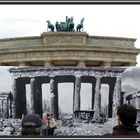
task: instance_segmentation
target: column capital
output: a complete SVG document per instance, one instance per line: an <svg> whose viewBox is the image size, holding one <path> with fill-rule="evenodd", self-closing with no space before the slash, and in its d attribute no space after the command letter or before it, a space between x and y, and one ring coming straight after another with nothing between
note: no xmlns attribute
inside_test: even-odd
<svg viewBox="0 0 140 140"><path fill-rule="evenodd" d="M31 77L30 80L30 82L35 80L35 77Z"/></svg>
<svg viewBox="0 0 140 140"><path fill-rule="evenodd" d="M82 75L80 71L77 71L74 73L75 77L81 77Z"/></svg>
<svg viewBox="0 0 140 140"><path fill-rule="evenodd" d="M75 75L76 78L79 78L83 75Z"/></svg>
<svg viewBox="0 0 140 140"><path fill-rule="evenodd" d="M122 76L121 75L117 75L119 76L116 76L116 80L121 80Z"/></svg>
<svg viewBox="0 0 140 140"><path fill-rule="evenodd" d="M100 79L104 76L100 75L95 75L96 80L97 79Z"/></svg>

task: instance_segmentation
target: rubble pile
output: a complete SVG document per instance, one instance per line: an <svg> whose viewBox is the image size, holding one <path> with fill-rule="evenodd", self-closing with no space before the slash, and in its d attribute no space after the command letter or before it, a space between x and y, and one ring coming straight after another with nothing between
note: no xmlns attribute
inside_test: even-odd
<svg viewBox="0 0 140 140"><path fill-rule="evenodd" d="M20 123L21 125L21 120L19 119L1 119L0 122L0 135L6 136L10 135L8 136L19 135L20 135L21 130Z"/></svg>
<svg viewBox="0 0 140 140"><path fill-rule="evenodd" d="M73 122L69 121L65 121L63 120L64 121L59 120L57 124L57 129L55 131L54 135L59 136L63 136L61 135L68 136L97 136L97 135L99 136L110 133L112 132L112 128L118 123L114 120L116 119L109 119L108 121L103 124L101 123L89 123L91 122L83 123L82 121L74 120ZM68 127L68 126L71 125L72 122L72 126L70 127ZM65 122L67 123L64 123ZM66 124L68 125L65 125Z"/></svg>
<svg viewBox="0 0 140 140"><path fill-rule="evenodd" d="M116 120L112 118L113 119L108 119L108 121L103 124L104 123L100 123L82 122L81 120L65 119L61 120L57 120L57 128L55 130L54 135L57 136L99 136L107 134L112 132L112 128L117 124ZM3 136L16 136L20 135L21 129L21 125L20 127L21 121L20 119L1 119L0 122L0 135ZM138 131L140 131L140 125L138 128Z"/></svg>

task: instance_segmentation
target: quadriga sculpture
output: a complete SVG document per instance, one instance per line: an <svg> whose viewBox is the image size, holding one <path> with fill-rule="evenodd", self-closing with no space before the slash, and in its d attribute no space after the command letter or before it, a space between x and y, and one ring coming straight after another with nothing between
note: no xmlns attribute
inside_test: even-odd
<svg viewBox="0 0 140 140"><path fill-rule="evenodd" d="M52 23L48 20L47 19L48 26L48 30L49 32L49 28L52 32L54 32L54 28L55 28L56 28L56 31L59 32L74 32L75 31L74 27L75 25L73 20L75 19L73 17L69 18L70 17L66 16L66 21L64 22L60 22L56 21L55 26L55 27L53 26L55 25L51 24ZM76 31L77 31L81 32L81 28L83 32L83 26L84 18L82 18L80 22L76 27Z"/></svg>
<svg viewBox="0 0 140 140"><path fill-rule="evenodd" d="M66 16L66 22L60 22L60 24L57 20L55 26L56 27L56 31L62 31L60 32L67 31L74 31L74 26L73 17L69 18Z"/></svg>

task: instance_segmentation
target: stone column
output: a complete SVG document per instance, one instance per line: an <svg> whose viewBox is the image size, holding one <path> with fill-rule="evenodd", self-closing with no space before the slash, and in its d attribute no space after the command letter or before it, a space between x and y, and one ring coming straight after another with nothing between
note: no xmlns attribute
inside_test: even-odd
<svg viewBox="0 0 140 140"><path fill-rule="evenodd" d="M116 117L117 115L117 109L121 104L121 77L117 77L115 86L113 96L113 117Z"/></svg>
<svg viewBox="0 0 140 140"><path fill-rule="evenodd" d="M123 104L126 104L127 103L126 99L126 95L124 93L123 98Z"/></svg>
<svg viewBox="0 0 140 140"><path fill-rule="evenodd" d="M12 107L13 101L14 100L10 99L10 104L9 108L10 106L9 111L9 117L12 118L12 112L13 114L12 110L13 112Z"/></svg>
<svg viewBox="0 0 140 140"><path fill-rule="evenodd" d="M6 118L6 99L3 99L3 104L2 102L3 106L2 104L3 112L3 118Z"/></svg>
<svg viewBox="0 0 140 140"><path fill-rule="evenodd" d="M139 109L139 97L137 95L135 98L135 105L136 109Z"/></svg>
<svg viewBox="0 0 140 140"><path fill-rule="evenodd" d="M4 99L1 99L1 105L0 103L1 107L0 105L1 111L1 119L3 116L3 110L2 106L3 108L2 104L2 100Z"/></svg>
<svg viewBox="0 0 140 140"><path fill-rule="evenodd" d="M40 115L42 117L43 112L42 107L42 90L41 86L42 84L40 80L38 79L36 86L36 101L35 99L36 103L35 101L36 105L36 113Z"/></svg>
<svg viewBox="0 0 140 140"><path fill-rule="evenodd" d="M35 113L35 94L36 90L35 85L35 78L31 78L30 80L31 94L31 113Z"/></svg>
<svg viewBox="0 0 140 140"><path fill-rule="evenodd" d="M2 118L2 99L0 99L0 118Z"/></svg>
<svg viewBox="0 0 140 140"><path fill-rule="evenodd" d="M78 64L79 67L85 67L86 66L84 61L79 61Z"/></svg>
<svg viewBox="0 0 140 140"><path fill-rule="evenodd" d="M13 81L12 89L13 97L13 112L12 117L15 118L17 117L17 87L16 82L17 82L15 78Z"/></svg>
<svg viewBox="0 0 140 140"><path fill-rule="evenodd" d="M80 110L80 97L81 83L81 76L76 76L75 82L74 93L74 102L73 100L74 106L73 104L74 111L79 110Z"/></svg>
<svg viewBox="0 0 140 140"><path fill-rule="evenodd" d="M51 114L55 114L55 79L54 78L56 77L52 76L50 78L50 91L51 99L50 108L50 112Z"/></svg>
<svg viewBox="0 0 140 140"><path fill-rule="evenodd" d="M31 104L31 108L32 112L34 112L36 114L40 115L41 118L42 116L42 112L43 114L42 107L42 91L40 78L34 77L33 77L30 82L31 86L31 101L32 99Z"/></svg>
<svg viewBox="0 0 140 140"><path fill-rule="evenodd" d="M5 99L5 104L4 102L5 110L4 108L5 114L5 118L9 117L7 115L7 108L8 110L7 105L7 99Z"/></svg>
<svg viewBox="0 0 140 140"><path fill-rule="evenodd" d="M92 111L94 108L94 97L95 99L94 94L95 96L95 78L93 82L94 82L93 84L92 82Z"/></svg>
<svg viewBox="0 0 140 140"><path fill-rule="evenodd" d="M8 119L10 115L9 116L10 112L10 100L11 99L7 98L6 103L6 118Z"/></svg>
<svg viewBox="0 0 140 140"><path fill-rule="evenodd" d="M94 112L93 121L98 123L99 121L100 123L100 114L101 108L99 107L101 107L100 103L101 104L100 98L101 100L100 95L101 82L101 78L102 77L98 76L96 78L95 92L94 105Z"/></svg>
<svg viewBox="0 0 140 140"><path fill-rule="evenodd" d="M1 106L2 118L4 118L4 100L2 98L1 105L3 106Z"/></svg>

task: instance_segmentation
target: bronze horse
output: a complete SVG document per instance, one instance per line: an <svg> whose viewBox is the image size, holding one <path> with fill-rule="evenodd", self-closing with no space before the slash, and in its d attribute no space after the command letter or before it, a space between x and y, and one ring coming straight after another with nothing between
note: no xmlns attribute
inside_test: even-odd
<svg viewBox="0 0 140 140"><path fill-rule="evenodd" d="M84 19L83 17L80 22L81 23L77 25L76 30L77 31L79 31L80 32L82 28L83 30L83 25Z"/></svg>
<svg viewBox="0 0 140 140"><path fill-rule="evenodd" d="M54 32L54 25L52 24L51 23L48 19L46 22L48 23L48 27L47 30L50 29L51 29L52 32Z"/></svg>
<svg viewBox="0 0 140 140"><path fill-rule="evenodd" d="M70 31L74 31L74 26L73 17L71 17L69 23L68 30Z"/></svg>

